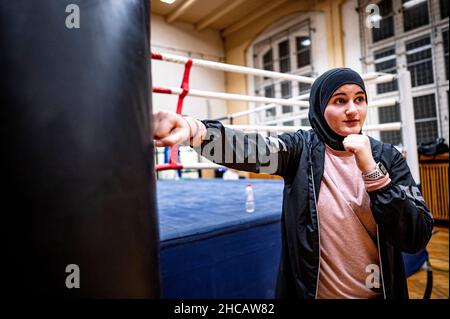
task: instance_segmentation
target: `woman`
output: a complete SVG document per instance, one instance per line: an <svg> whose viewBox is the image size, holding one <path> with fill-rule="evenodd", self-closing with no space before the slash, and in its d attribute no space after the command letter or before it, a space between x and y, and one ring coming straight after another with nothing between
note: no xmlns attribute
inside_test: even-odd
<svg viewBox="0 0 450 319"><path fill-rule="evenodd" d="M204 156L216 162L235 169L256 172L269 172L282 176L285 182L282 219L282 253L277 284L277 298L408 298L407 285L401 252L414 253L424 248L430 239L433 226L433 219L415 183L405 160L399 152L391 145L360 134L367 112L367 96L363 79L354 71L347 68L336 68L326 72L316 79L311 88L309 116L312 130L283 134L276 137L263 137L257 134L246 134L226 128L218 121L200 121L166 112L156 113L154 118L155 146L169 146L186 141Z"/></svg>

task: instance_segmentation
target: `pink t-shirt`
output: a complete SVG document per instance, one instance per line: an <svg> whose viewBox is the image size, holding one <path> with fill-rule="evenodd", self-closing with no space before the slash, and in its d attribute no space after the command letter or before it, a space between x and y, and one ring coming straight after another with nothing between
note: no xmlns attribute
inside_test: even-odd
<svg viewBox="0 0 450 319"><path fill-rule="evenodd" d="M380 288L374 288L373 281L369 280L369 284L366 283L368 276L373 275L373 269L379 269L379 261L376 224L370 208L370 199L367 191L379 189L389 184L390 180L389 176L373 181L365 181L356 163L355 157L352 152L334 150L326 145L324 171L318 201L318 209L320 236L320 265L317 298L375 298L379 296L381 291L381 276L379 272Z"/></svg>

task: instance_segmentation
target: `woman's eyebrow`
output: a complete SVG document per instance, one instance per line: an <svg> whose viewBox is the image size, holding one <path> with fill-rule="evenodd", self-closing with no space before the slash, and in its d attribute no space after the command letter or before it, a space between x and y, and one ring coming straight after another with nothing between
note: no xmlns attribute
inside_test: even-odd
<svg viewBox="0 0 450 319"><path fill-rule="evenodd" d="M331 97L342 95L346 96L347 94L343 92L339 92L332 95L334 96Z"/></svg>
<svg viewBox="0 0 450 319"><path fill-rule="evenodd" d="M333 93L332 97L339 96L346 96L348 95L344 92L338 92L334 94ZM358 92L353 95L366 94L362 91L358 91Z"/></svg>

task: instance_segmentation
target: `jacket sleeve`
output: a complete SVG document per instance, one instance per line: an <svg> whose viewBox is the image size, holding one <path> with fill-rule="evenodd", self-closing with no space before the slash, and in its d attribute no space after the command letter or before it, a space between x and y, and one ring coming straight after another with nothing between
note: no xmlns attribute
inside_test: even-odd
<svg viewBox="0 0 450 319"><path fill-rule="evenodd" d="M385 237L390 244L404 252L411 253L415 253L425 248L432 234L432 229L434 224L432 216L423 198L419 189L413 179L406 161L401 154L392 145L392 165L388 169L391 181L386 187L370 192L371 208L375 219L382 229Z"/></svg>
<svg viewBox="0 0 450 319"><path fill-rule="evenodd" d="M265 137L260 134L254 133L247 133L225 127L221 122L215 121L205 120L201 122L207 127L207 133L200 147L193 147L199 154L215 163L234 169L258 173L262 173L279 175L284 177L294 166L302 149L302 144L303 136L301 131L274 136Z"/></svg>

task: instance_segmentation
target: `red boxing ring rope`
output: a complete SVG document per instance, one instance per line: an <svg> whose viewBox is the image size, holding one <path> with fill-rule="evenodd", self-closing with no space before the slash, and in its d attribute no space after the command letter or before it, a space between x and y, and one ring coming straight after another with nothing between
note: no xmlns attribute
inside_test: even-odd
<svg viewBox="0 0 450 319"><path fill-rule="evenodd" d="M192 59L188 59L188 60L185 64L185 68L181 85L182 93L178 97L176 113L181 115L184 101L184 99L187 95L189 91L189 83L190 73L192 66ZM178 153L179 146L178 144L171 147L170 153L169 164L156 165L155 168L156 171L165 170L178 169L182 169L183 165L179 164L179 160ZM166 88L158 87L153 87L153 92L158 93L166 93L170 94L171 90ZM162 60L162 56L156 53L152 53L152 59L157 59Z"/></svg>

